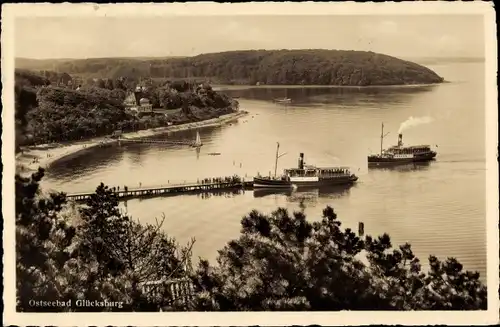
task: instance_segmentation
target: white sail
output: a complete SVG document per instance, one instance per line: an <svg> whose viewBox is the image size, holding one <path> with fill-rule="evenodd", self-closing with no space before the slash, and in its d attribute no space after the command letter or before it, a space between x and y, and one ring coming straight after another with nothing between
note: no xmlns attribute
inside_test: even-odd
<svg viewBox="0 0 500 327"><path fill-rule="evenodd" d="M194 144L197 148L198 147L202 146L201 138L199 133L197 130L196 139Z"/></svg>

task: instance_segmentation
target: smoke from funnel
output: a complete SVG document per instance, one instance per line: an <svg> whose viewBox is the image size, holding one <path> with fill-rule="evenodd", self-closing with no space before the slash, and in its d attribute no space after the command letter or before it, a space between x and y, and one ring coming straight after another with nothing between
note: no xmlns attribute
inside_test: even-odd
<svg viewBox="0 0 500 327"><path fill-rule="evenodd" d="M400 125L400 127L397 134L401 134L403 131L408 129L419 125L431 123L434 119L432 117L428 116L423 116L425 117L410 117Z"/></svg>

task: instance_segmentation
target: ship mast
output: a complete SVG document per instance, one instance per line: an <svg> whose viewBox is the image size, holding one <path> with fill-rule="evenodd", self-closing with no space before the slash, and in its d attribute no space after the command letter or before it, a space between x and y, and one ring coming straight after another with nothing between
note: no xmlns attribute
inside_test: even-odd
<svg viewBox="0 0 500 327"><path fill-rule="evenodd" d="M380 151L380 155L382 155L383 149L383 141L384 137L388 135L391 132L386 132L388 133L384 134L384 123L382 122L381 136Z"/></svg>
<svg viewBox="0 0 500 327"><path fill-rule="evenodd" d="M280 155L279 153L279 149L280 145L278 141L277 143L276 155L275 162L274 177L276 177L277 173L277 167L278 159L286 154L287 153L284 153Z"/></svg>

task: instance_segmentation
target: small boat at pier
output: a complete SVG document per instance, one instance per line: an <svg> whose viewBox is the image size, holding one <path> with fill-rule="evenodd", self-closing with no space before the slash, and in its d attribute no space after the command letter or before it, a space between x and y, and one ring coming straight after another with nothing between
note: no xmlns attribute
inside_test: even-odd
<svg viewBox="0 0 500 327"><path fill-rule="evenodd" d="M382 128L380 148L380 153L371 155L368 156L368 167L396 164L404 164L430 161L435 159L437 152L432 150L430 145L424 145L404 146L401 133L398 134L398 144L387 149L383 149L383 140L389 133L384 134L384 125L382 122Z"/></svg>
<svg viewBox="0 0 500 327"><path fill-rule="evenodd" d="M304 187L314 187L340 185L350 185L356 182L358 179L357 175L351 173L350 168L346 167L318 167L311 165L306 165L304 158L304 154L300 153L298 161L298 167L294 168L284 169L282 176L276 176L277 164L278 158L283 155L279 155L279 144L278 142L276 156L275 172L274 176L264 177L259 175L253 178L254 188L291 188L295 185L297 188Z"/></svg>

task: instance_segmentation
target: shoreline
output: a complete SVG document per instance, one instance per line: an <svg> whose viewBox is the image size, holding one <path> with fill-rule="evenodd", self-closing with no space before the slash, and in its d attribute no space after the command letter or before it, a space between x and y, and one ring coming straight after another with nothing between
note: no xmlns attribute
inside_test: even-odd
<svg viewBox="0 0 500 327"><path fill-rule="evenodd" d="M414 88L436 86L438 85L451 83L450 81L444 80L443 82L437 83L415 84L386 85L370 85L364 86L342 85L265 85L267 84L260 85L238 84L233 85L227 84L213 84L213 91L237 90L241 90L260 88L274 89L315 88L328 88L351 89L359 89L388 88Z"/></svg>
<svg viewBox="0 0 500 327"><path fill-rule="evenodd" d="M60 143L46 144L26 147L21 150L23 151L15 156L16 172L21 175L27 175L33 173L40 167L47 169L54 163L64 158L67 158L85 150L98 146L118 142L108 137L103 136L81 141L75 141L62 144ZM216 126L222 125L236 120L249 114L247 111L240 111L201 121L182 124L180 125L168 126L123 133L122 136L132 139L136 139L160 135L171 132L190 130L198 128Z"/></svg>

